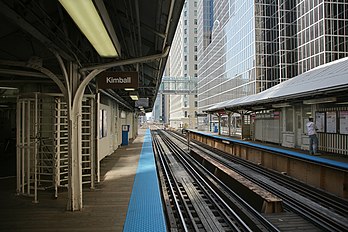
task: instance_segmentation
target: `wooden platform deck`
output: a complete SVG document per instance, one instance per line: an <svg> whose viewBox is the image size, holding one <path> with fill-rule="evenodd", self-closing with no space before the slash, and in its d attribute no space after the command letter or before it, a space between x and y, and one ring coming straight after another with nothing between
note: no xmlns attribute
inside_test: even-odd
<svg viewBox="0 0 348 232"><path fill-rule="evenodd" d="M97 185L95 189L84 189L83 196L84 207L82 211L76 212L66 211L67 197L67 190L61 190L57 199L53 199L54 193L48 190L39 192L39 204L32 203L33 198L20 196L16 196L15 192L16 186L16 177L0 178L0 231L46 232L55 231L67 231L71 232L80 231L86 232L109 231L123 231L123 227L127 212L129 200L131 195L134 179L145 134L145 130L140 129L138 137L131 143L128 146L119 148L115 153L105 158L101 163L101 171L102 181Z"/></svg>

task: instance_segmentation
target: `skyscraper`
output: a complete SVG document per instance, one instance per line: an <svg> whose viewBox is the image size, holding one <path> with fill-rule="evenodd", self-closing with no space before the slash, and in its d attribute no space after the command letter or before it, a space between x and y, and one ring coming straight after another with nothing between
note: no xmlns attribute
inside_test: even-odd
<svg viewBox="0 0 348 232"><path fill-rule="evenodd" d="M186 0L183 9L181 16L172 45L170 53L170 58L167 64L169 67L169 75L172 77L182 78L197 77L197 67L198 35L198 0L191 1ZM170 95L170 126L176 128L185 127L194 128L196 124L196 120L195 118L197 106L197 95L182 94L180 95Z"/></svg>
<svg viewBox="0 0 348 232"><path fill-rule="evenodd" d="M325 63L348 56L348 1L300 0L287 0L283 1L273 0L266 1L256 0L202 0L199 5L199 26L198 79L198 105L200 111L223 101L257 93ZM212 29L209 34L208 26L212 24ZM212 13L208 17L207 12Z"/></svg>

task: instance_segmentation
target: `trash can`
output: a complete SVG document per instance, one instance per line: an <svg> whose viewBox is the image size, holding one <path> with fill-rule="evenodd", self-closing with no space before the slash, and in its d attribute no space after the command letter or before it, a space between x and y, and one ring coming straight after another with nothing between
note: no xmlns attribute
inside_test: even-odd
<svg viewBox="0 0 348 232"><path fill-rule="evenodd" d="M128 134L130 125L122 125L122 144L120 145L128 145Z"/></svg>

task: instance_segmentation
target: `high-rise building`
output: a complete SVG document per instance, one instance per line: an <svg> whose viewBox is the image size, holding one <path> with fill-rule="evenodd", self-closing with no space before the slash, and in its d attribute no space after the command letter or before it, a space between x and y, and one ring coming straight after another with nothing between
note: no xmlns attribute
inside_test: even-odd
<svg viewBox="0 0 348 232"><path fill-rule="evenodd" d="M186 0L182 12L181 16L172 45L167 66L169 65L169 76L174 77L181 78L197 77L197 67L198 35L198 0L190 1ZM185 94L179 95L170 95L170 126L176 128L195 128L196 126L197 95Z"/></svg>
<svg viewBox="0 0 348 232"><path fill-rule="evenodd" d="M155 122L163 123L164 124L168 124L169 122L169 104L170 106L169 99L169 95L164 94L162 93L158 93L153 109L152 114Z"/></svg>
<svg viewBox="0 0 348 232"><path fill-rule="evenodd" d="M160 87L159 91L158 91L156 99L152 113L154 116L154 121L157 122L163 123L165 126L169 125L169 115L170 99L170 95L164 94ZM169 76L170 72L170 67L171 66L167 65L164 71L163 76ZM168 56L167 64L168 63L169 65L170 61L170 57Z"/></svg>
<svg viewBox="0 0 348 232"><path fill-rule="evenodd" d="M198 8L199 14L198 75L198 102L199 112L216 104L227 100L257 93L325 63L348 56L348 1L302 0L287 0L283 1L273 0L264 1L258 0L201 0Z"/></svg>

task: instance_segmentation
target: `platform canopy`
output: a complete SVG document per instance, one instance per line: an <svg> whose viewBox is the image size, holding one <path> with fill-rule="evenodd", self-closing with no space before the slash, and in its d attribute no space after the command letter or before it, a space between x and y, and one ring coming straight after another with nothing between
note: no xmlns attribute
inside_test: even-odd
<svg viewBox="0 0 348 232"><path fill-rule="evenodd" d="M251 110L275 108L290 106L294 103L299 102L306 104L327 103L331 102L348 104L348 58L345 58L326 64L320 66L302 74L281 83L255 95L246 96L222 102L212 107L211 107L204 111L213 113L228 110L233 111L246 109L247 110Z"/></svg>
<svg viewBox="0 0 348 232"><path fill-rule="evenodd" d="M87 74L95 68L107 67L109 71L139 71L139 87L135 90L140 98L149 98L149 106L145 111L151 111L155 100L167 60L169 50L173 39L183 6L185 0L73 0L69 1L63 0L37 0L33 1L21 0L12 0L8 1L2 0L0 4L0 86L11 86L19 87L27 83L47 83L51 81L41 72L28 68L28 63L37 67L44 67L61 78L62 71L57 60L57 53L67 65L70 61L77 63L82 76ZM86 13L88 4L94 6L94 13L99 16L114 49L107 48L107 52L114 50L111 54L100 53L83 32L83 26L78 25L73 19L72 15L63 4L74 4L71 9ZM106 90L105 93L112 95L123 106L130 109L135 108L135 103L130 97L127 91L120 89L116 90ZM87 19L92 20L86 24L88 28L97 21L92 18L93 13L87 12ZM101 32L92 32L91 36L99 35ZM90 89L94 87L92 81ZM84 18L81 22L87 22ZM100 44L105 45L107 41Z"/></svg>

